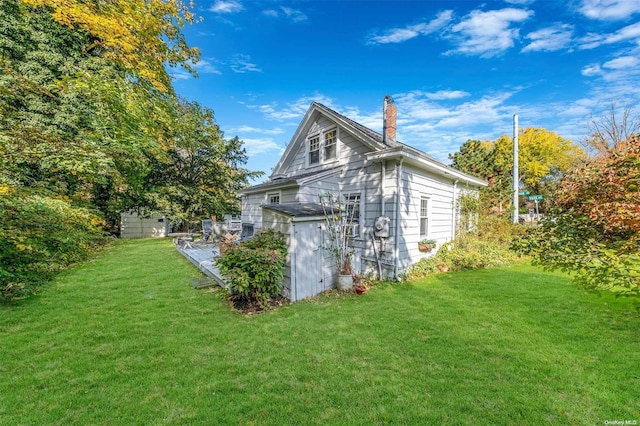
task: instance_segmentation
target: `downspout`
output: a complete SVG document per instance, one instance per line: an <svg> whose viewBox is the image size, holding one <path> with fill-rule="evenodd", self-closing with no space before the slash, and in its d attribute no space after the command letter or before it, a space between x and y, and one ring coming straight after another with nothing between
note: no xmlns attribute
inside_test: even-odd
<svg viewBox="0 0 640 426"><path fill-rule="evenodd" d="M397 174L396 191L396 226L394 238L394 278L399 279L398 273L400 236L401 208L401 188L402 168L403 158L400 158L400 160L397 164L396 169Z"/></svg>
<svg viewBox="0 0 640 426"><path fill-rule="evenodd" d="M384 216L385 214L385 188L386 166L386 160L382 160L381 165L381 212L380 216Z"/></svg>
<svg viewBox="0 0 640 426"><path fill-rule="evenodd" d="M456 236L456 205L457 199L456 195L457 191L457 183L460 181L456 179L453 183L453 188L452 209L452 222L451 241L454 241Z"/></svg>

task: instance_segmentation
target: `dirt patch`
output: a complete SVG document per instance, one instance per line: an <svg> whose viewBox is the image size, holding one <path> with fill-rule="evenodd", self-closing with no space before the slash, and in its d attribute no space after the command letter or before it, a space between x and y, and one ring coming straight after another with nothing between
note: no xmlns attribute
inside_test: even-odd
<svg viewBox="0 0 640 426"><path fill-rule="evenodd" d="M257 302L248 300L239 296L229 295L229 300L234 309L246 315L252 315L270 311L289 303L288 299L282 296L277 296L270 298L266 306L262 306Z"/></svg>

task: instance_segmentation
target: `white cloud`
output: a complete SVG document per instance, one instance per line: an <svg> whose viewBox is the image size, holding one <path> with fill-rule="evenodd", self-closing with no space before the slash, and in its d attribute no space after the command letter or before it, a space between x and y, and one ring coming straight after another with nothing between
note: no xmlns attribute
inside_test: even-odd
<svg viewBox="0 0 640 426"><path fill-rule="evenodd" d="M251 59L249 55L238 54L233 57L229 63L230 68L236 73L257 72L262 72L262 69L255 64L251 62L250 63Z"/></svg>
<svg viewBox="0 0 640 426"><path fill-rule="evenodd" d="M600 64L592 64L587 66L582 69L581 74L585 76L590 77L602 74L602 70Z"/></svg>
<svg viewBox="0 0 640 426"><path fill-rule="evenodd" d="M272 135L276 135L283 134L284 130L280 128L266 129L257 128L245 125L244 125L234 129L230 129L229 132L234 133L252 133Z"/></svg>
<svg viewBox="0 0 640 426"><path fill-rule="evenodd" d="M217 13L222 14L236 13L244 9L241 3L235 0L216 0L214 4L209 8L209 11Z"/></svg>
<svg viewBox="0 0 640 426"><path fill-rule="evenodd" d="M212 64L208 61L203 59L200 59L197 63L193 65L196 70L200 73L207 74L222 74L220 70L218 70L216 66Z"/></svg>
<svg viewBox="0 0 640 426"><path fill-rule="evenodd" d="M252 156L269 152L276 151L280 155L284 152L284 148L270 138L241 138L244 143L244 149L246 147L247 155Z"/></svg>
<svg viewBox="0 0 640 426"><path fill-rule="evenodd" d="M590 33L579 40L579 47L582 49L592 49L603 45L616 43L634 39L638 43L640 43L640 22L623 27L623 28L615 32L608 34L602 34Z"/></svg>
<svg viewBox="0 0 640 426"><path fill-rule="evenodd" d="M557 25L529 33L525 36L532 42L522 49L523 52L530 51L556 51L564 48L569 45L572 39L573 31L573 26L568 24L555 24Z"/></svg>
<svg viewBox="0 0 640 426"><path fill-rule="evenodd" d="M275 18L285 18L290 20L295 23L303 22L308 20L307 15L303 12L299 10L288 7L280 6L279 10L273 9L269 9L261 11L263 15Z"/></svg>
<svg viewBox="0 0 640 426"><path fill-rule="evenodd" d="M169 72L169 73L171 77L174 81L185 80L187 80L193 78L192 74L184 70L178 69L174 69Z"/></svg>
<svg viewBox="0 0 640 426"><path fill-rule="evenodd" d="M600 20L620 20L629 18L636 13L640 12L640 1L636 0L583 0L580 12L585 16L591 19Z"/></svg>
<svg viewBox="0 0 640 426"><path fill-rule="evenodd" d="M468 92L456 90L443 90L437 92L427 93L426 96L428 99L435 100L458 99L469 96Z"/></svg>
<svg viewBox="0 0 640 426"><path fill-rule="evenodd" d="M316 95L302 97L294 101L287 106L281 107L276 103L257 105L247 105L248 108L257 109L263 114L266 119L280 121L295 119L300 120L307 110L312 102L317 102L331 108L333 103L332 99L320 94L314 94Z"/></svg>
<svg viewBox="0 0 640 426"><path fill-rule="evenodd" d="M471 55L478 55L482 57L491 57L499 54L514 46L514 39L518 37L519 30L510 26L515 23L523 22L533 15L533 11L511 8L484 12L477 10L473 11L462 21L451 28L451 38L459 47L445 53L450 54L457 53Z"/></svg>
<svg viewBox="0 0 640 426"><path fill-rule="evenodd" d="M429 35L443 28L451 21L453 12L450 9L445 11L441 12L432 20L428 23L421 23L400 28L393 28L388 30L382 35L374 35L370 36L367 42L369 44L386 44L403 42L422 35Z"/></svg>
<svg viewBox="0 0 640 426"><path fill-rule="evenodd" d="M619 57L604 63L602 66L604 68L617 70L626 69L634 69L640 65L640 61L637 57L629 56L622 56L624 57Z"/></svg>

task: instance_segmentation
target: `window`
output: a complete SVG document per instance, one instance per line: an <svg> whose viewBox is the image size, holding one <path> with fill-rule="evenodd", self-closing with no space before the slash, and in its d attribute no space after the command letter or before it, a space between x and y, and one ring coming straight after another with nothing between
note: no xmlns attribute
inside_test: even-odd
<svg viewBox="0 0 640 426"><path fill-rule="evenodd" d="M429 199L425 197L421 197L420 202L420 211L419 215L420 227L420 238L426 238L428 235L428 204Z"/></svg>
<svg viewBox="0 0 640 426"><path fill-rule="evenodd" d="M268 204L280 204L280 193L269 193L271 194L267 194L267 200Z"/></svg>
<svg viewBox="0 0 640 426"><path fill-rule="evenodd" d="M337 131L335 130L324 133L324 160L327 161L336 159L337 137Z"/></svg>
<svg viewBox="0 0 640 426"><path fill-rule="evenodd" d="M344 195L345 207L345 221L348 228L346 234L351 237L355 237L359 236L360 224L360 193L352 193Z"/></svg>
<svg viewBox="0 0 640 426"><path fill-rule="evenodd" d="M309 139L309 165L319 164L320 160L320 138L321 137L317 136Z"/></svg>

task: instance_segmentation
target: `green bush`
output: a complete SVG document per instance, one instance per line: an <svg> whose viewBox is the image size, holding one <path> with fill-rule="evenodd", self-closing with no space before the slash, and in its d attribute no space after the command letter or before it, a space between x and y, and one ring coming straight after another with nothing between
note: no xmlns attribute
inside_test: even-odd
<svg viewBox="0 0 640 426"><path fill-rule="evenodd" d="M628 240L607 239L588 217L571 212L558 211L552 211L550 218L544 220L539 228L531 228L527 234L512 244L515 250L531 256L535 265L541 266L547 270L559 270L572 273L575 282L591 290L607 290L621 295L636 296L640 295L640 254L638 250L630 251L624 249Z"/></svg>
<svg viewBox="0 0 640 426"><path fill-rule="evenodd" d="M410 268L406 276L410 280L424 277L434 273L452 271L457 271L469 269L478 269L512 265L519 262L521 259L516 252L510 250L506 245L484 239L472 234L463 234L454 241L442 245L435 256L422 259Z"/></svg>
<svg viewBox="0 0 640 426"><path fill-rule="evenodd" d="M218 267L227 280L231 299L238 304L257 305L262 308L266 308L271 298L278 295L281 291L284 274L284 268L287 252L285 239L283 234L270 230L266 230L256 235L252 240L236 244L228 244L222 248L222 255L215 261Z"/></svg>
<svg viewBox="0 0 640 426"><path fill-rule="evenodd" d="M46 282L56 273L71 264L85 259L106 241L102 228L102 222L88 210L74 207L67 201L32 195L23 197L16 195L6 194L0 196L0 300L7 301L20 299L34 293L40 285Z"/></svg>

